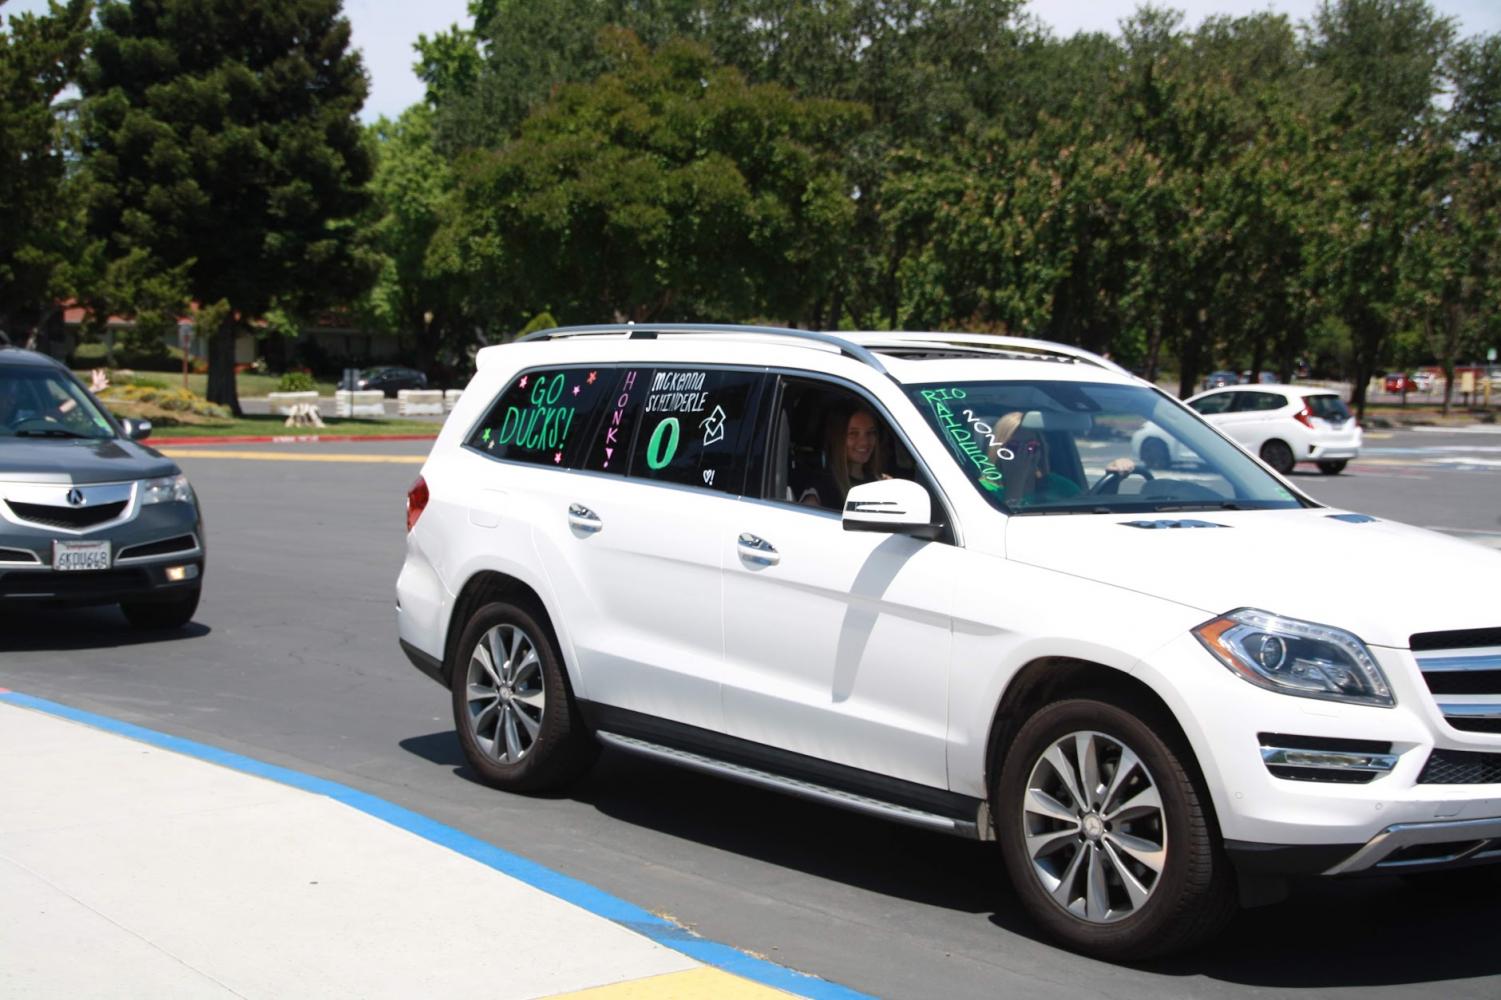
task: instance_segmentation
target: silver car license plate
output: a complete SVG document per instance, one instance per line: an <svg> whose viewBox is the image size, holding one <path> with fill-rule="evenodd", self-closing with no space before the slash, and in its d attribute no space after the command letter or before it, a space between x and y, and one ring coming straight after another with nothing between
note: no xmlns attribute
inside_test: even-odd
<svg viewBox="0 0 1501 1000"><path fill-rule="evenodd" d="M109 541L53 541L53 568L58 571L84 571L109 569L111 558L111 546Z"/></svg>

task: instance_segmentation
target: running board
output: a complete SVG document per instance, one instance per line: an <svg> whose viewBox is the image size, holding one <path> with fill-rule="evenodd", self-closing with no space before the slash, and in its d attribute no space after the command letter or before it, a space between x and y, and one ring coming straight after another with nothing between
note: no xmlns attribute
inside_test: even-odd
<svg viewBox="0 0 1501 1000"><path fill-rule="evenodd" d="M667 747L636 738L605 731L596 731L595 735L602 744L633 754L771 790L908 825L973 839L991 839L981 834L981 820L988 828L988 816L982 815L971 821L953 818L890 802L709 757L689 751ZM982 804L980 813L987 813Z"/></svg>

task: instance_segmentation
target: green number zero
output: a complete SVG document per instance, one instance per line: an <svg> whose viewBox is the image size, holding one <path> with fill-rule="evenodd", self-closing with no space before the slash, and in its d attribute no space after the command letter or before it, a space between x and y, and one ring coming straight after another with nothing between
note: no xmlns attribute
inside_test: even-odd
<svg viewBox="0 0 1501 1000"><path fill-rule="evenodd" d="M648 466L653 470L659 470L667 466L672 460L679 445L680 435L679 420L675 417L669 417L656 426L648 443L646 457ZM664 447L663 441L664 432L669 437Z"/></svg>

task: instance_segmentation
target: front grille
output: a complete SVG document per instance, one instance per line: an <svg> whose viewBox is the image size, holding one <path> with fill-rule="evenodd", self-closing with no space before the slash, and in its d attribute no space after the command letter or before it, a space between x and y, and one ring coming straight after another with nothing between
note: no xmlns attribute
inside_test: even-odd
<svg viewBox="0 0 1501 1000"><path fill-rule="evenodd" d="M26 503L10 500L6 503L18 518L27 522L43 526L76 530L101 524L116 519L127 507L127 500L84 507L62 507L50 505Z"/></svg>
<svg viewBox="0 0 1501 1000"><path fill-rule="evenodd" d="M1425 681L1450 727L1463 731L1492 733L1501 732L1501 629L1488 628L1417 634L1411 637L1414 654Z"/></svg>
<svg viewBox="0 0 1501 1000"><path fill-rule="evenodd" d="M112 570L71 572L33 571L10 571L0 574L0 597L51 597L68 598L110 594L126 591L147 589L151 584L150 575L143 569L116 569Z"/></svg>
<svg viewBox="0 0 1501 1000"><path fill-rule="evenodd" d="M1457 785L1501 783L1501 753L1474 752L1437 749L1432 752L1418 780L1419 784L1434 784Z"/></svg>
<svg viewBox="0 0 1501 1000"><path fill-rule="evenodd" d="M1410 645L1414 652L1495 646L1501 646L1501 627L1420 633L1410 636Z"/></svg>
<svg viewBox="0 0 1501 1000"><path fill-rule="evenodd" d="M140 558L190 551L197 547L196 539L191 535L183 535L172 538L128 547L118 552L117 560Z"/></svg>

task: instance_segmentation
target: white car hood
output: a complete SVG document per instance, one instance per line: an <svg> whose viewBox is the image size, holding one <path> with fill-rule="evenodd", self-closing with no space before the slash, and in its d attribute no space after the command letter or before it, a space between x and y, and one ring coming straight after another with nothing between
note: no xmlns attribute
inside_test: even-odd
<svg viewBox="0 0 1501 1000"><path fill-rule="evenodd" d="M1348 512L1327 508L1104 515L1026 515L1009 517L1006 532L1008 559L1101 582L1203 610L1206 618L1244 606L1350 630L1369 644L1405 648L1412 633L1501 626L1501 607L1492 584L1501 572L1501 552L1386 519L1354 524L1334 517ZM1205 522L1222 527L1132 527L1129 522L1174 522Z"/></svg>

